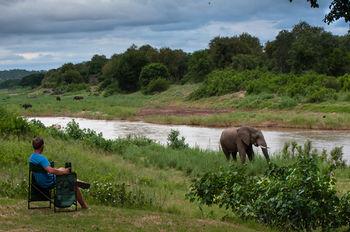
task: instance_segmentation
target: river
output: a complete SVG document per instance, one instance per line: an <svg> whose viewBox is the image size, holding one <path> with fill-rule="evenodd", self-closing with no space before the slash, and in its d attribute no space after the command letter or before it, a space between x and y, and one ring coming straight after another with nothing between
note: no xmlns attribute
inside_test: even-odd
<svg viewBox="0 0 350 232"><path fill-rule="evenodd" d="M198 147L202 149L217 150L219 149L219 138L223 128L213 128L199 127L180 125L163 125L140 122L134 122L118 120L95 120L79 118L74 118L81 128L89 128L97 132L101 132L105 138L112 139L120 137L125 137L130 134L138 135L147 137L159 143L163 144L167 144L167 137L171 129L179 130L181 136L184 136L187 143L192 147ZM262 131L269 147L269 153L272 154L281 150L285 142L293 140L300 144L304 144L307 139L311 140L314 147L318 149L325 149L329 150L336 146L343 146L344 158L350 164L350 131L324 130L277 130L263 129ZM68 117L35 117L35 119L39 120L47 126L55 124L65 127L73 118ZM257 152L257 148L255 148L255 152Z"/></svg>

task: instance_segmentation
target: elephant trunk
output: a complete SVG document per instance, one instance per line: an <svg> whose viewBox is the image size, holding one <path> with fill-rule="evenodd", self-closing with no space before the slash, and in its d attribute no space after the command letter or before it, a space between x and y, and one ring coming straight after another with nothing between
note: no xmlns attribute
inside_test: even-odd
<svg viewBox="0 0 350 232"><path fill-rule="evenodd" d="M270 161L268 152L267 148L268 149L266 142L263 140L262 140L258 142L258 145L261 149L263 153L263 154L265 157L268 163Z"/></svg>
<svg viewBox="0 0 350 232"><path fill-rule="evenodd" d="M268 162L270 161L267 149L267 147L263 147L265 148L261 147L263 153L265 157Z"/></svg>

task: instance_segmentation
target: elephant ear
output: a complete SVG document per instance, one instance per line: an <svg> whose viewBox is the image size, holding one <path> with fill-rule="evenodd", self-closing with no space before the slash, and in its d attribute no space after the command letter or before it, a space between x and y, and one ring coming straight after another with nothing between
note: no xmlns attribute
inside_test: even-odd
<svg viewBox="0 0 350 232"><path fill-rule="evenodd" d="M238 137L247 145L250 145L250 134L249 130L242 128L241 128L237 130Z"/></svg>

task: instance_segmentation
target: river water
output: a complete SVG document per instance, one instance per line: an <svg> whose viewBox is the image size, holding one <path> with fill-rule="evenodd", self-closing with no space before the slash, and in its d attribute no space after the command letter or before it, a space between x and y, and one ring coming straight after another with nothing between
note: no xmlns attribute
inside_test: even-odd
<svg viewBox="0 0 350 232"><path fill-rule="evenodd" d="M175 129L179 131L181 136L184 136L187 143L192 147L198 147L202 149L219 150L219 139L223 128L215 128L197 127L181 125L163 125L140 122L135 122L116 120L95 120L79 118L74 118L81 128L89 128L98 132L102 132L104 137L110 139L114 139L120 137L125 137L131 134L147 137L154 140L159 143L163 144L167 144L167 137L171 129ZM336 146L343 146L344 158L350 164L350 131L324 130L267 130L263 129L262 131L269 147L269 153L272 154L281 150L285 142L290 141L295 141L300 144L304 144L307 139L311 140L314 147L318 149L325 149L329 150ZM55 124L65 127L73 118L68 117L35 117L35 119L39 120L47 126ZM257 147L254 152L258 152Z"/></svg>

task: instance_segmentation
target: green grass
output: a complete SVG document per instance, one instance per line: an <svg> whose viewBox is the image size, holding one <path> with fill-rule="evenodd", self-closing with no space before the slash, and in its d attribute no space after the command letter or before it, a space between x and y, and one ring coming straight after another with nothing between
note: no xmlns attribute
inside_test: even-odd
<svg viewBox="0 0 350 232"><path fill-rule="evenodd" d="M6 139L0 139L0 174L1 178L0 203L0 230L17 229L22 228L28 230L62 230L62 228L72 231L82 227L86 230L93 230L97 228L103 231L118 227L123 231L153 231L158 228L173 231L196 231L200 230L219 231L226 231L234 229L240 231L269 231L265 227L249 222L242 222L231 215L228 223L220 220L228 214L224 209L204 207L201 212L196 204L192 204L185 198L190 182L191 177L179 167L194 163L196 158L192 157L192 163L185 160L175 168L171 168L167 165L158 165L163 161L155 162L156 157L150 158L150 162L145 162L144 154L149 155L152 151L159 150L157 157L164 155L170 150L161 149L153 144L143 148L131 147L122 154L116 153L110 153L88 146L82 142L66 141L45 136L46 142L45 155L58 164L62 164L66 161L71 161L74 169L78 174L78 178L92 182L108 179L116 183L126 183L129 190L138 189L153 201L152 205L141 206L133 206L120 208L105 206L87 192L83 192L91 206L91 210L70 214L54 214L49 210L38 210L30 211L26 210L25 193L25 188L27 176L27 159L31 151L30 138L18 139L14 138ZM178 155L177 160L181 160L180 152L172 152ZM12 183L9 187L3 184L8 182ZM203 172L204 166L200 166ZM8 195L11 198L3 198ZM165 160L170 159L167 155ZM189 157L194 154L187 154ZM214 159L224 159L218 157Z"/></svg>
<svg viewBox="0 0 350 232"><path fill-rule="evenodd" d="M100 119L115 119L142 120L155 123L196 125L205 126L221 126L219 127L246 125L266 127L276 127L322 129L350 129L350 102L342 100L310 104L297 104L291 99L266 94L245 96L243 92L205 98L197 100L188 100L188 96L194 89L198 88L198 84L191 85L172 85L168 91L155 95L144 95L140 92L129 94L118 94L107 97L90 95L86 92L68 93L61 96L62 101L58 102L53 95L43 94L41 89L35 90L0 90L0 103L4 105L10 110L26 116L70 116ZM173 107L180 109L199 108L213 110L228 110L232 113L224 113L197 115L167 115L157 112L153 115L139 116L138 112L142 109L168 108ZM33 108L25 110L19 105L26 103L32 104ZM75 95L85 96L83 101L72 101Z"/></svg>
<svg viewBox="0 0 350 232"><path fill-rule="evenodd" d="M26 201L19 200L0 198L0 230L9 231L205 231L242 231L246 232L259 231L262 227L254 227L250 228L242 225L210 219L200 218L190 218L184 215L171 214L167 213L138 210L100 206L93 205L90 210L84 211L79 211L76 213L54 213L49 210L26 210Z"/></svg>

